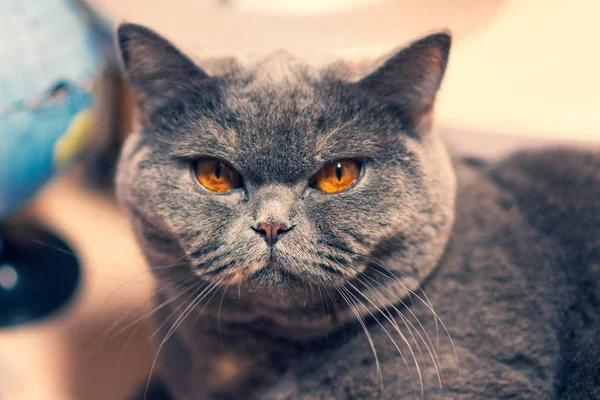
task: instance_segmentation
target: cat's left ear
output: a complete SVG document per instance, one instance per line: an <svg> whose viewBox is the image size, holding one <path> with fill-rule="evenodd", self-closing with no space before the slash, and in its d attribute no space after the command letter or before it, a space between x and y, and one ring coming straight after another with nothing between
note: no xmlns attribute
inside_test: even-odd
<svg viewBox="0 0 600 400"><path fill-rule="evenodd" d="M116 37L116 44L120 52L122 69L142 108L160 105L164 101L176 98L177 93L187 89L196 81L209 77L205 72L167 40L152 30L140 25L128 23L124 23L117 28Z"/></svg>
<svg viewBox="0 0 600 400"><path fill-rule="evenodd" d="M414 42L394 55L375 71L361 80L357 84L377 98L396 105L413 129L422 127L424 120L428 120L447 65L451 43L451 37L448 31L443 31L425 37Z"/></svg>

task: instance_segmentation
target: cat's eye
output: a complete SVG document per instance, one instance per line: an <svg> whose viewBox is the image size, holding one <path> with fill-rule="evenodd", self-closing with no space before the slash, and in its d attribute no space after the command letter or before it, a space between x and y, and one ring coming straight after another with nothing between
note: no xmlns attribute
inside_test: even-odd
<svg viewBox="0 0 600 400"><path fill-rule="evenodd" d="M202 158L194 163L194 168L195 174L199 182L206 188L211 191L218 192L227 192L242 186L242 179L240 174L232 167L223 161L215 158Z"/></svg>
<svg viewBox="0 0 600 400"><path fill-rule="evenodd" d="M361 169L361 164L359 161L351 159L342 159L329 164L322 168L315 177L313 185L322 192L329 193L334 193L342 191L352 186L356 182L359 177Z"/></svg>

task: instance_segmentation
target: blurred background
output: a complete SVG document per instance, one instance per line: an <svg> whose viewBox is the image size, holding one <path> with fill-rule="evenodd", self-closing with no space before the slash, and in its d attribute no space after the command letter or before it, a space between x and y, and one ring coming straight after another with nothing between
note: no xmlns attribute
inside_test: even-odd
<svg viewBox="0 0 600 400"><path fill-rule="evenodd" d="M84 100L69 115L68 133L69 145L62 144L55 158L69 151L79 154L59 174L45 176L43 189L31 200L11 209L3 219L4 230L33 223L59 235L69 245L68 250L36 240L46 251L74 254L79 264L78 281L64 304L54 312L32 321L13 319L0 329L0 400L126 399L144 380L156 352L151 341L152 329L147 313L151 308L152 282L126 222L115 201L112 187L113 171L120 147L135 125L135 104L117 69L110 34L115 24L123 20L144 24L156 30L197 59L227 55L250 56L284 48L317 65L342 57L355 62L374 58L435 29L450 28L454 38L448 71L438 98L436 128L455 153L493 158L517 148L537 148L552 145L564 145L600 148L600 54L598 50L600 2L593 0L362 0L89 0L76 2L82 22L92 33L88 45L99 55L90 92L94 102L90 109ZM14 79L14 70L0 68L0 158L9 154L10 125L2 125L2 117L13 110L7 94ZM30 14L15 4L32 4L37 0L0 0L0 20L12 20L16 25ZM39 44L46 38L33 35L29 39L0 43L0 52ZM14 277L5 271L0 257L0 289L15 289ZM53 22L53 11L38 9L33 26L39 26L39 21ZM82 110L93 110L93 119L82 122ZM10 163L0 159L0 179ZM53 84L51 100L65 87ZM24 141L19 147L26 155L32 152ZM52 284L63 279L60 272L53 273ZM75 48L61 57L73 57L79 54Z"/></svg>

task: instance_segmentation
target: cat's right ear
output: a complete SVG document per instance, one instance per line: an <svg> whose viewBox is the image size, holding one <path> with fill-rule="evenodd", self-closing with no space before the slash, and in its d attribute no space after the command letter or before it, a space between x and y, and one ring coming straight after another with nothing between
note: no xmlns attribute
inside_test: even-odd
<svg viewBox="0 0 600 400"><path fill-rule="evenodd" d="M400 51L390 58L378 69L360 81L358 85L376 98L394 105L402 112L408 125L418 131L425 131L429 129L431 114L437 92L440 86L447 65L451 43L450 32L442 31L430 35L414 42Z"/></svg>
<svg viewBox="0 0 600 400"><path fill-rule="evenodd" d="M205 72L167 40L155 32L143 26L130 23L124 23L117 28L116 37L116 44L119 51L122 70L142 107L142 108L159 106L162 102L177 98L177 94L183 90L190 90L190 84L208 76Z"/></svg>

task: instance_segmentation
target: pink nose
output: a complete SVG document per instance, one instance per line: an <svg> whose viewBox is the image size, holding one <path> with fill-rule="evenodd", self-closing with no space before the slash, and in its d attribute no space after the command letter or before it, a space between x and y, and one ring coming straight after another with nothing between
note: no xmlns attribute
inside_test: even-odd
<svg viewBox="0 0 600 400"><path fill-rule="evenodd" d="M259 223L254 229L257 233L263 236L265 240L270 246L274 245L280 235L290 230L290 229L286 224L280 223Z"/></svg>

